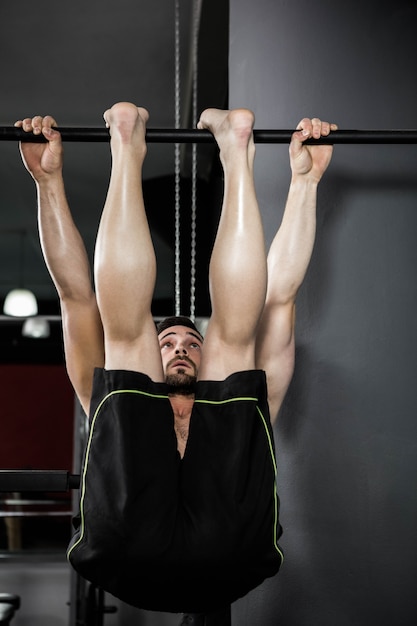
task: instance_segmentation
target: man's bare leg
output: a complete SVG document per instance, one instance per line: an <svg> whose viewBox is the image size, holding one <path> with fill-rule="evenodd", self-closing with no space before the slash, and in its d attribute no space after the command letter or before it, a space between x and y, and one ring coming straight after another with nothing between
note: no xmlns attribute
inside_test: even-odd
<svg viewBox="0 0 417 626"><path fill-rule="evenodd" d="M263 228L256 196L253 175L255 148L253 137L254 114L245 108L229 111L209 109L204 111L200 119L199 128L206 128L212 132L220 149L220 158L224 169L225 183L222 212L211 259L209 277L212 308L212 315L207 332L199 378L221 379L236 371L253 368L256 327L264 305L266 289L266 257Z"/></svg>
<svg viewBox="0 0 417 626"><path fill-rule="evenodd" d="M108 369L129 369L146 373L155 381L164 380L156 332L151 313L151 305L156 275L156 260L144 206L142 190L142 168L146 152L145 131L149 112L130 103L118 103L103 114L111 134L112 167L110 183L98 233L95 255L95 278L98 304L104 328L106 361L104 366Z"/></svg>

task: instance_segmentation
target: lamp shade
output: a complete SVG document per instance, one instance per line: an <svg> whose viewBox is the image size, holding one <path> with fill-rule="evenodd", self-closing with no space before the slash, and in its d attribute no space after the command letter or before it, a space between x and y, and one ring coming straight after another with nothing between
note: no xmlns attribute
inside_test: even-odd
<svg viewBox="0 0 417 626"><path fill-rule="evenodd" d="M7 295L5 299L3 308L4 314L17 317L24 317L36 315L38 311L37 301L35 295L30 290L24 289L12 289Z"/></svg>

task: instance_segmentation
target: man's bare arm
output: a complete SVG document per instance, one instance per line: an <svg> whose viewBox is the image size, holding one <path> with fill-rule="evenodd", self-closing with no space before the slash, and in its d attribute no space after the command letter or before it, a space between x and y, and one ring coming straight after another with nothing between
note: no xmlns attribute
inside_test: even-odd
<svg viewBox="0 0 417 626"><path fill-rule="evenodd" d="M302 143L307 138L328 135L331 130L336 130L338 126L316 119L304 118L299 124L290 144L290 157L292 177L283 218L279 229L272 243L268 256L268 285L266 301L257 336L257 367L265 370L267 376L269 403L272 421L275 421L294 371L295 344L294 339L296 296L306 274L313 250L316 230L316 206L318 184L331 159L332 153L332 145L307 146Z"/></svg>
<svg viewBox="0 0 417 626"><path fill-rule="evenodd" d="M20 148L24 164L35 181L38 201L38 220L40 239L44 258L60 300L67 371L76 393L84 410L88 414L91 395L93 371L95 367L102 367L104 363L103 333L95 296L92 286L90 266L84 244L72 217L67 201L62 173L63 153L60 134L52 128L57 125L55 120L49 116L42 118L38 116L15 122L26 131L32 131L36 134L43 133L48 140L46 144L21 143Z"/></svg>

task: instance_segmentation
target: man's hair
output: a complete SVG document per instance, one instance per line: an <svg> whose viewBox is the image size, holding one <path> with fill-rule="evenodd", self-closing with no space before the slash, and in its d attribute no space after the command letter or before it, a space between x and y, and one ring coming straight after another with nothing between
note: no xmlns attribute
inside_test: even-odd
<svg viewBox="0 0 417 626"><path fill-rule="evenodd" d="M185 316L170 316L159 322L156 327L158 335L167 329L173 326L184 326L190 328L196 332L201 338L203 341L203 336L196 326L192 321L192 320Z"/></svg>

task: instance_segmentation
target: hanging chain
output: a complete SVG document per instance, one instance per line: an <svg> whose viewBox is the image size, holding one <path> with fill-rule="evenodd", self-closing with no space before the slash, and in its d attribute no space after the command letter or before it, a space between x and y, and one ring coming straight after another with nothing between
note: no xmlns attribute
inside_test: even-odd
<svg viewBox="0 0 417 626"><path fill-rule="evenodd" d="M181 315L181 268L180 261L181 257L180 250L180 186L181 162L180 144L175 142L174 161L175 195L175 315ZM191 254L190 267L190 319L195 320L195 295L196 273L196 217L197 195L197 143L192 144L192 178L191 201L191 241L190 246ZM197 126L198 88L198 39L201 9L201 0L195 0L193 8L192 66L192 117L193 127ZM179 129L181 124L180 107L181 102L180 87L180 71L181 67L180 50L180 0L175 0L175 128Z"/></svg>
<svg viewBox="0 0 417 626"><path fill-rule="evenodd" d="M180 315L181 305L181 290L180 267L180 168L180 143L175 143L174 154L175 201L175 315ZM180 129L180 5L180 0L175 0L175 93L174 97L175 101L175 128Z"/></svg>
<svg viewBox="0 0 417 626"><path fill-rule="evenodd" d="M195 295L196 273L196 221L197 199L197 143L192 143L192 174L191 219L191 261L190 284L190 317L194 322L195 318ZM195 0L194 5L193 33L192 48L192 67L193 71L192 75L193 79L192 84L192 118L193 128L197 126L198 90L198 43L199 29L201 10L201 0Z"/></svg>

